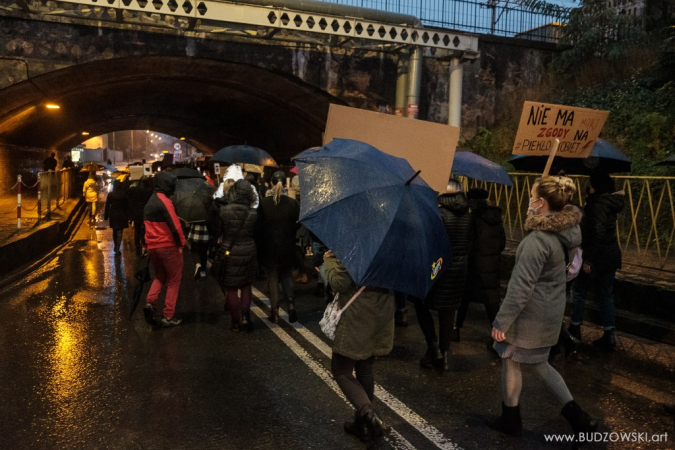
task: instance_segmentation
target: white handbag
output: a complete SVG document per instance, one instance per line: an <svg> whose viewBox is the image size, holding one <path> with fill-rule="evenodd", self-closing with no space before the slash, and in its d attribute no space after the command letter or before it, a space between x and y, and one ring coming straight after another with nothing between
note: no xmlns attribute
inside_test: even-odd
<svg viewBox="0 0 675 450"><path fill-rule="evenodd" d="M339 293L335 295L334 300L328 304L324 313L323 317L319 323L321 330L329 339L333 340L335 336L336 328L342 314L347 308L360 294L366 287L362 286L347 303L344 307L340 309L339 304Z"/></svg>

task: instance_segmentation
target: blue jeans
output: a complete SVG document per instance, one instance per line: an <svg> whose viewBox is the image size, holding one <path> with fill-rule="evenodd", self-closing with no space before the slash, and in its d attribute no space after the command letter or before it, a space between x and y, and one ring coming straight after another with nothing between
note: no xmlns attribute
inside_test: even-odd
<svg viewBox="0 0 675 450"><path fill-rule="evenodd" d="M576 325L580 325L583 320L584 308L587 291L593 285L597 286L597 302L599 306L603 326L606 332L615 328L615 309L613 295L613 287L616 270L587 274L582 270L579 274L574 285L573 296L573 310L571 318L571 324Z"/></svg>

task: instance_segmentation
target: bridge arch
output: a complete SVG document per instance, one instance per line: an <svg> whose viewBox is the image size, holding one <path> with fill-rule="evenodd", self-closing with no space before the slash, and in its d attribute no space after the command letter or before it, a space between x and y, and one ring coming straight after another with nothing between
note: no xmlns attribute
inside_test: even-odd
<svg viewBox="0 0 675 450"><path fill-rule="evenodd" d="M330 103L345 104L341 100L294 77L245 64L175 56L146 56L109 59L85 63L43 74L0 91L0 142L23 146L67 150L83 141L82 131L87 131L92 136L114 131L132 129L150 129L182 138L209 154L227 145L244 143L266 149L276 158L282 161L306 148L320 144ZM45 107L47 100L60 104L61 110L53 111Z"/></svg>

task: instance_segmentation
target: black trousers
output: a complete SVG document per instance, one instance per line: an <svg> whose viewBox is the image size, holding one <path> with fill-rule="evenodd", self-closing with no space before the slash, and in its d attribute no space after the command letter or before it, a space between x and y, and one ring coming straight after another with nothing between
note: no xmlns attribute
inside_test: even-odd
<svg viewBox="0 0 675 450"><path fill-rule="evenodd" d="M200 263L203 270L206 270L207 264L207 258L209 246L208 242L191 241L190 245L191 249L191 253L192 259L195 264Z"/></svg>
<svg viewBox="0 0 675 450"><path fill-rule="evenodd" d="M415 308L418 322L425 337L428 347L432 348L437 347L443 352L449 351L452 335L454 322L455 310L447 308L438 308L439 324L439 333L440 339L436 336L434 320L431 311L420 301L416 301Z"/></svg>
<svg viewBox="0 0 675 450"><path fill-rule="evenodd" d="M357 361L337 353L333 352L331 363L331 371L338 385L344 394L358 412L363 415L368 407L372 405L372 401L374 396L374 387L373 364L376 357L372 356L365 360Z"/></svg>

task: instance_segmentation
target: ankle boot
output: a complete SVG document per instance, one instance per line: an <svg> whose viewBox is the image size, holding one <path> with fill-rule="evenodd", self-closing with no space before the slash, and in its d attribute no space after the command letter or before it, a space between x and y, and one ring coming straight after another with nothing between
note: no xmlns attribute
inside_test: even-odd
<svg viewBox="0 0 675 450"><path fill-rule="evenodd" d="M370 434L368 428L361 415L355 410L354 419L352 422L346 421L343 425L344 431L359 438L363 442L368 442Z"/></svg>
<svg viewBox="0 0 675 450"><path fill-rule="evenodd" d="M292 323L296 322L298 320L297 317L297 313L295 307L294 299L292 298L288 298L288 310L289 322Z"/></svg>
<svg viewBox="0 0 675 450"><path fill-rule="evenodd" d="M616 344L615 333L613 329L611 330L605 330L602 337L598 339L593 341L593 345L601 351L604 352L614 352Z"/></svg>
<svg viewBox="0 0 675 450"><path fill-rule="evenodd" d="M442 360L443 356L438 347L434 346L428 348L424 356L420 360L420 367L429 369L433 368L437 360Z"/></svg>
<svg viewBox="0 0 675 450"><path fill-rule="evenodd" d="M578 325L570 324L567 330L570 336L580 342L581 342L581 328L580 330L581 325Z"/></svg>
<svg viewBox="0 0 675 450"><path fill-rule="evenodd" d="M369 440L367 449L370 450L383 448L385 436L391 431L391 429L378 414L371 405L367 408L366 412L362 417L367 427L369 435Z"/></svg>
<svg viewBox="0 0 675 450"><path fill-rule="evenodd" d="M574 401L569 401L563 408L561 412L565 419L569 422L572 427L575 438L573 443L575 444L573 448L577 448L581 444L579 441L579 433L591 433L597 430L598 424L596 420L595 420L582 410L578 404Z"/></svg>
<svg viewBox="0 0 675 450"><path fill-rule="evenodd" d="M520 413L520 406L508 407L502 401L502 415L494 420L487 421L486 423L488 427L495 430L511 436L520 437L522 434L522 421Z"/></svg>
<svg viewBox="0 0 675 450"><path fill-rule="evenodd" d="M233 331L238 332L240 329L240 321L237 319L232 319L231 324L230 330Z"/></svg>
<svg viewBox="0 0 675 450"><path fill-rule="evenodd" d="M278 323L278 308L271 308L271 311L269 317L268 315L268 320L273 323Z"/></svg>
<svg viewBox="0 0 675 450"><path fill-rule="evenodd" d="M253 331L253 325L251 322L250 316L250 312L246 312L242 313L241 323L240 326L240 330L243 334L245 332L249 332Z"/></svg>

